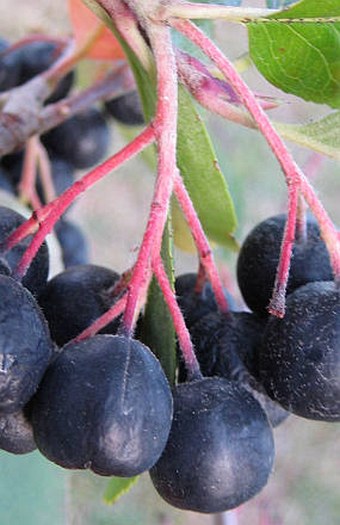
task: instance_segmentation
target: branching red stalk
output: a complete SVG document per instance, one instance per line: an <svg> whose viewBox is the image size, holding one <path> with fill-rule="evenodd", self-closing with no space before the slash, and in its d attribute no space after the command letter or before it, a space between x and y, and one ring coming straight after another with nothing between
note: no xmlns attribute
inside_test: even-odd
<svg viewBox="0 0 340 525"><path fill-rule="evenodd" d="M218 48L202 31L189 21L181 20L170 20L171 25L183 34L199 47L213 61L233 87L256 122L259 129L264 136L280 164L286 178L287 184L298 187L319 223L321 234L329 252L335 280L340 282L340 244L337 231L322 204L317 197L312 187L292 157L287 148L253 94L231 63Z"/></svg>
<svg viewBox="0 0 340 525"><path fill-rule="evenodd" d="M175 295L170 285L161 257L156 255L152 260L152 269L157 280L169 309L174 325L188 374L188 380L194 380L202 378L200 367L195 354L189 332L187 328L181 311L176 300Z"/></svg>
<svg viewBox="0 0 340 525"><path fill-rule="evenodd" d="M285 315L285 300L292 252L295 240L296 223L298 202L299 198L299 189L296 185L292 185L288 188L289 192L288 207L288 212L281 245L281 250L279 262L277 269L274 287L272 297L268 309L269 313L281 318Z"/></svg>
<svg viewBox="0 0 340 525"><path fill-rule="evenodd" d="M158 100L155 121L155 128L158 150L158 172L151 206L148 221L131 279L129 289L128 299L122 322L122 329L125 335L131 337L140 306L140 300L146 293L151 277L151 256L160 253L162 237L168 213L175 175L177 171L176 161L177 121L177 78L176 63L171 40L170 28L163 26L154 26L151 30L149 35L157 66L157 88Z"/></svg>
<svg viewBox="0 0 340 525"><path fill-rule="evenodd" d="M124 294L114 305L88 327L71 341L77 342L82 340L93 336L106 326L108 324L120 315L121 315L124 310L126 303L127 298L127 294Z"/></svg>
<svg viewBox="0 0 340 525"><path fill-rule="evenodd" d="M152 123L147 128L140 133L136 138L114 155L92 170L77 181L54 201L33 213L33 216L8 237L5 247L9 249L22 239L34 232L39 225L39 229L25 252L16 269L15 274L19 279L24 275L26 271L48 233L52 230L55 224L68 207L72 204L77 197L109 173L116 169L137 154L154 141L155 135Z"/></svg>
<svg viewBox="0 0 340 525"><path fill-rule="evenodd" d="M228 312L229 308L228 302L223 291L223 286L218 273L214 260L213 254L199 219L193 205L189 195L179 174L177 174L175 180L174 189L176 197L183 211L189 226L200 257L200 261L211 283L220 311L225 313Z"/></svg>

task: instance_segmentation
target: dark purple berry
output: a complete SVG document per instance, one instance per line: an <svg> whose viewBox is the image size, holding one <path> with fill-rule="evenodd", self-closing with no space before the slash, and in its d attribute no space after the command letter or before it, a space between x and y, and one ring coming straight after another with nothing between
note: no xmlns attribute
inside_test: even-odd
<svg viewBox="0 0 340 525"><path fill-rule="evenodd" d="M32 427L23 410L21 411L9 414L0 415L0 449L1 449L14 454L25 454L31 452L37 448L34 440Z"/></svg>
<svg viewBox="0 0 340 525"><path fill-rule="evenodd" d="M16 55L8 50L9 46L8 42L1 38L0 43L0 92L8 90L14 87L18 84L20 76L21 69L21 65L20 61Z"/></svg>
<svg viewBox="0 0 340 525"><path fill-rule="evenodd" d="M105 102L105 108L109 115L114 118L118 121L123 124L132 126L137 125L142 125L145 121L143 112L138 92L133 90L132 92L128 93Z"/></svg>
<svg viewBox="0 0 340 525"><path fill-rule="evenodd" d="M274 456L274 445L272 431L265 414L257 401L237 383L220 378L206 378L202 380L179 385L174 389L174 411L173 422L166 447L160 459L150 471L152 482L162 498L170 504L181 509L205 513L222 512L236 507L248 500L260 491L266 484L272 468Z"/></svg>
<svg viewBox="0 0 340 525"><path fill-rule="evenodd" d="M110 141L110 135L108 126L104 117L100 111L95 108L89 108L89 109L77 114L43 135L42 136L42 141L50 153L53 153L67 161L76 169L83 169L92 167L101 161L107 153Z"/></svg>
<svg viewBox="0 0 340 525"><path fill-rule="evenodd" d="M0 415L18 412L29 400L35 392L52 355L53 348L47 324L37 303L29 291L10 277L0 275L0 295L1 299L0 306Z"/></svg>
<svg viewBox="0 0 340 525"><path fill-rule="evenodd" d="M286 215L282 214L267 219L260 223L249 233L242 246L239 255L237 265L237 279L243 297L248 307L255 312L261 315L268 315L267 309L272 295L277 268L279 261L281 243L286 219ZM300 237L295 241L291 263L287 290L288 294L297 288L309 282L327 280L332 280L332 271L326 246L320 236L320 231L317 223L312 217L308 216L306 238Z"/></svg>
<svg viewBox="0 0 340 525"><path fill-rule="evenodd" d="M27 237L21 241L9 251L5 251L3 244L11 233L19 226L24 223L26 219L20 214L9 208L0 205L0 248L0 256L5 260L12 271L14 271L21 258L31 241L32 236ZM29 267L21 282L26 287L36 296L39 294L46 284L49 270L49 256L47 244L44 242Z"/></svg>
<svg viewBox="0 0 340 525"><path fill-rule="evenodd" d="M247 312L231 312L224 314L212 312L199 320L191 329L191 336L203 376L216 376L235 381L248 390L258 401L267 414L270 422L273 427L281 423L288 417L289 413L267 395L257 376L257 349L260 344L266 323L264 319ZM183 380L183 372L179 377Z"/></svg>
<svg viewBox="0 0 340 525"><path fill-rule="evenodd" d="M163 371L158 361L148 348L138 341L118 336L98 335L78 343L69 343L49 368L32 403L32 422L36 443L41 452L52 461L66 468L81 469L89 468L98 474L108 476L133 476L141 473L152 467L164 449L170 429L172 417L172 398L170 389Z"/></svg>
<svg viewBox="0 0 340 525"><path fill-rule="evenodd" d="M58 221L55 227L55 232L59 241L62 253L62 258L65 269L71 266L89 264L89 257L87 241L80 227L71 221L64 219Z"/></svg>
<svg viewBox="0 0 340 525"><path fill-rule="evenodd" d="M270 318L265 331L263 343L259 351L259 370L263 384L268 394L285 408L297 415L310 419L329 421L340 421L340 294L339 289L334 282L314 282L299 288L289 295L286 304L286 313L283 319Z"/></svg>
<svg viewBox="0 0 340 525"><path fill-rule="evenodd" d="M47 284L39 298L39 303L49 324L52 338L58 345L62 346L75 337L94 322L100 316L105 313L115 301L110 291L119 279L119 275L110 269L96 265L88 264L71 267L53 277ZM119 320L114 320L103 329L101 333L116 333L119 324Z"/></svg>
<svg viewBox="0 0 340 525"><path fill-rule="evenodd" d="M210 283L206 281L199 293L195 289L197 278L197 274L193 273L179 275L175 281L175 291L178 303L182 311L186 324L189 328L195 324L201 317L213 311L218 311L218 306ZM228 291L224 290L227 301L230 308L234 308L234 302L232 297Z"/></svg>

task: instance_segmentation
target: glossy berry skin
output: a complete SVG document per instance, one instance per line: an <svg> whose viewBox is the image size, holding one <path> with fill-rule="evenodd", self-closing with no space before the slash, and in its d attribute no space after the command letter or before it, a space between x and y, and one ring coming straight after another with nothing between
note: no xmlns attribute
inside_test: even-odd
<svg viewBox="0 0 340 525"><path fill-rule="evenodd" d="M258 224L248 235L241 248L237 263L237 279L243 297L248 307L260 315L268 315L267 309L272 295L277 267L279 262L281 243L286 219L286 215L282 214L267 219ZM297 240L294 245L287 289L288 294L297 288L309 282L327 280L332 280L332 271L326 246L320 236L319 227L313 218L307 217L307 233L306 240Z"/></svg>
<svg viewBox="0 0 340 525"><path fill-rule="evenodd" d="M340 293L334 282L314 282L299 288L287 298L285 315L283 319L271 318L264 333L264 340L259 352L259 370L263 384L268 394L288 410L305 418L332 422L340 420Z"/></svg>
<svg viewBox="0 0 340 525"><path fill-rule="evenodd" d="M100 111L95 108L91 108L77 114L51 130L42 136L42 141L50 153L54 153L68 162L76 169L84 169L92 167L101 161L107 153L110 140L110 135L108 126L104 117Z"/></svg>
<svg viewBox="0 0 340 525"><path fill-rule="evenodd" d="M52 355L53 347L47 324L36 301L29 291L10 277L0 275L0 295L1 299L0 312L0 415L10 414L18 411L25 405L35 392Z"/></svg>
<svg viewBox="0 0 340 525"><path fill-rule="evenodd" d="M110 269L96 265L89 264L70 267L53 277L47 284L43 292L39 297L39 303L49 324L52 338L58 345L62 346L78 335L98 318L107 311L114 301L110 295L109 291L119 279L119 275ZM119 325L119 320L114 320L103 329L101 333L115 333Z"/></svg>
<svg viewBox="0 0 340 525"><path fill-rule="evenodd" d="M49 368L32 403L32 422L36 443L41 452L50 460L66 468L79 469L89 468L97 474L105 476L133 476L148 470L158 459L165 446L171 426L173 404L170 388L159 362L147 347L138 341L123 337L107 335L98 335L78 343L71 343L65 346L60 355Z"/></svg>
<svg viewBox="0 0 340 525"><path fill-rule="evenodd" d="M244 389L234 382L219 378L206 378L202 380L179 385L174 389L174 417L168 442L160 459L150 471L152 481L160 496L170 504L181 509L204 513L222 512L236 507L258 493L266 484L273 465L274 447L272 431L265 414L256 400Z"/></svg>
<svg viewBox="0 0 340 525"><path fill-rule="evenodd" d="M38 251L22 280L22 284L30 290L33 295L37 296L45 286L47 281L49 269L49 254L47 244L44 242ZM26 219L20 214L11 209L4 206L0 206L0 246L17 227L24 223ZM9 251L0 250L0 255L6 262L12 271L15 269L26 249L31 241L32 236L28 236L20 242Z"/></svg>
<svg viewBox="0 0 340 525"><path fill-rule="evenodd" d="M206 282L203 286L201 291L197 292L195 288L197 280L197 274L193 273L187 273L176 277L175 284L175 291L178 303L182 311L187 327L189 328L194 325L197 321L205 315L218 310L218 306L210 283ZM234 302L230 293L226 290L224 290L230 309L234 307Z"/></svg>
<svg viewBox="0 0 340 525"><path fill-rule="evenodd" d="M10 414L0 415L0 449L1 449L14 454L25 454L31 452L37 448L34 440L32 427L23 410L21 411Z"/></svg>
<svg viewBox="0 0 340 525"><path fill-rule="evenodd" d="M143 113L139 96L136 90L116 98L110 100L105 102L105 108L107 112L110 116L114 118L118 121L123 124L132 126L137 125L142 125L145 121Z"/></svg>
<svg viewBox="0 0 340 525"><path fill-rule="evenodd" d="M257 400L265 411L272 426L276 427L288 417L289 413L267 395L264 388L258 379L257 360L257 350L260 344L266 323L264 319L248 312L228 312L228 314L222 314L218 312L213 312L201 318L190 330L196 354L203 375L209 377L216 376L235 381L248 390ZM183 373L178 375L183 379Z"/></svg>
<svg viewBox="0 0 340 525"><path fill-rule="evenodd" d="M62 258L65 269L69 268L71 266L89 264L89 252L86 239L82 231L78 225L63 218L55 225L55 232L59 241L62 253Z"/></svg>

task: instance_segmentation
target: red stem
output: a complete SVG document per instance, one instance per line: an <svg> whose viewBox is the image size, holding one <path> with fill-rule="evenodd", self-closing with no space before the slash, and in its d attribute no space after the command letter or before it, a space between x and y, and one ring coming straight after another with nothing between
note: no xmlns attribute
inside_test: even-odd
<svg viewBox="0 0 340 525"><path fill-rule="evenodd" d="M174 325L177 336L187 370L189 380L194 380L202 378L200 367L195 354L189 332L187 328L181 311L176 300L175 295L171 287L166 273L164 267L162 259L159 255L155 255L152 260L152 269L157 280L169 309Z"/></svg>
<svg viewBox="0 0 340 525"><path fill-rule="evenodd" d="M223 286L218 273L214 260L213 254L201 224L182 179L179 174L176 174L174 189L176 197L182 209L188 223L200 257L200 261L211 283L216 299L218 305L221 312L228 312L229 306L223 290Z"/></svg>
<svg viewBox="0 0 340 525"><path fill-rule="evenodd" d="M38 221L39 229L25 252L14 273L19 279L24 275L48 233L52 230L55 224L66 210L80 194L84 192L109 173L116 169L128 160L134 156L154 141L155 135L152 123L147 128L140 133L135 139L110 158L89 172L76 182L56 199L33 214L31 218L14 232L7 240L7 248L11 248L18 242L32 232L32 227L36 227Z"/></svg>
<svg viewBox="0 0 340 525"><path fill-rule="evenodd" d="M112 307L101 316L97 319L88 327L84 330L77 336L73 340L73 342L82 340L93 336L97 333L108 324L122 313L125 307L126 303L127 296L125 293Z"/></svg>
<svg viewBox="0 0 340 525"><path fill-rule="evenodd" d="M300 190L319 223L321 234L327 246L329 252L335 280L340 281L340 244L337 231L323 206L317 197L312 187L294 160L255 97L232 64L219 49L202 31L189 21L184 20L172 19L170 24L198 46L213 61L233 87L240 97L243 103L255 120L259 129L264 136L279 162L285 175L286 179L288 185L292 184L300 188Z"/></svg>
<svg viewBox="0 0 340 525"><path fill-rule="evenodd" d="M271 314L281 318L285 315L285 300L292 252L295 240L295 234L297 215L297 211L299 196L299 191L297 185L291 185L289 189L289 206L287 218L282 239L281 250L272 297L268 309Z"/></svg>
<svg viewBox="0 0 340 525"><path fill-rule="evenodd" d="M128 299L122 322L122 329L126 336L131 336L138 313L141 299L146 295L146 290L149 284L151 276L151 254L159 254L161 245L163 232L167 217L174 178L177 171L176 160L177 100L177 78L176 63L171 40L170 29L162 26L154 26L151 31L150 38L156 61L158 78L157 79L158 101L156 110L155 127L158 149L158 169L156 182L147 225L133 271L129 287Z"/></svg>

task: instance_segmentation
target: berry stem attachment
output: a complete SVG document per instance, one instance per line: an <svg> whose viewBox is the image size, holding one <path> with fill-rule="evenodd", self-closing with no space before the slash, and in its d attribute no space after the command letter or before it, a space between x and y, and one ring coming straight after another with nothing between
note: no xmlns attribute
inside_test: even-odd
<svg viewBox="0 0 340 525"><path fill-rule="evenodd" d="M188 20L170 20L171 25L200 48L220 70L239 96L244 105L257 123L257 127L261 132L275 155L284 173L288 187L292 184L298 187L319 223L321 234L329 252L335 280L340 282L340 244L337 231L334 225L312 187L301 170L295 162L287 148L254 95L232 64L212 41L197 27Z"/></svg>
<svg viewBox="0 0 340 525"><path fill-rule="evenodd" d="M200 367L195 354L189 332L187 328L181 311L176 300L175 295L171 288L167 275L164 268L163 262L160 256L154 256L152 262L152 269L164 296L164 298L168 306L172 318L187 371L189 380L194 380L201 379L202 375L200 371Z"/></svg>

